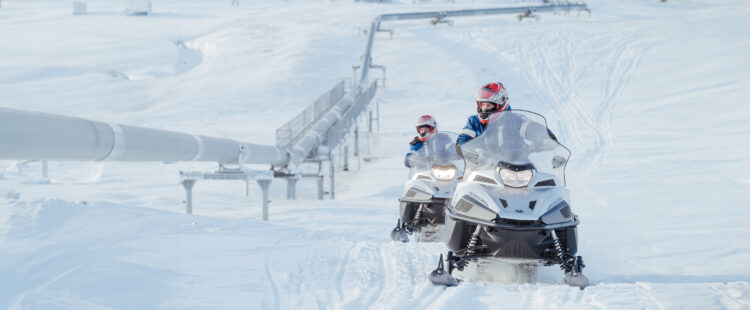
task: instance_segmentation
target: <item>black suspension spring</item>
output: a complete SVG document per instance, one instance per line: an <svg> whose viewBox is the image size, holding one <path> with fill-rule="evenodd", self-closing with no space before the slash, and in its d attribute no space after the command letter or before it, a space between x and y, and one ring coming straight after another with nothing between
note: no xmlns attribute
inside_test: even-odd
<svg viewBox="0 0 750 310"><path fill-rule="evenodd" d="M479 241L479 237L481 232L481 226L477 225L475 230L473 234L472 235L467 248L467 255L470 256L474 255L475 252L474 249Z"/></svg>
<svg viewBox="0 0 750 310"><path fill-rule="evenodd" d="M549 231L553 240L553 248L556 253L556 256L560 259L562 267L567 270L571 268L571 264L570 263L565 257L564 253L562 249L561 243L554 229Z"/></svg>
<svg viewBox="0 0 750 310"><path fill-rule="evenodd" d="M425 204L419 204L419 206L418 210L417 210L413 220L414 225L418 225L420 220L424 205Z"/></svg>

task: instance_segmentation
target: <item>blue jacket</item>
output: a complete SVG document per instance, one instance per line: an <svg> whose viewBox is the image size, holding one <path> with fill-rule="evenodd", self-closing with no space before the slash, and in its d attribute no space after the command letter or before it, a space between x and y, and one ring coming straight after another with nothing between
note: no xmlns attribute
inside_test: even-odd
<svg viewBox="0 0 750 310"><path fill-rule="evenodd" d="M460 134L457 140L457 145L461 145L477 137L482 134L486 127L486 124L482 124L480 119L479 119L478 115L473 115L468 118L467 125L463 129ZM510 111L512 106L508 105L508 109L505 111Z"/></svg>
<svg viewBox="0 0 750 310"><path fill-rule="evenodd" d="M477 115L473 115L468 118L467 125L463 129L457 140L457 145L461 145L477 137L483 133L486 128L486 124L482 124L478 116ZM548 128L548 134L553 140L557 141L556 137ZM510 111L511 107L509 105L506 111Z"/></svg>
<svg viewBox="0 0 750 310"><path fill-rule="evenodd" d="M411 167L408 161L409 156L413 154L417 151L423 146L423 142L417 137L416 137L409 143L410 145L410 151L406 153L404 161L404 165L409 168L411 168Z"/></svg>
<svg viewBox="0 0 750 310"><path fill-rule="evenodd" d="M457 140L457 145L461 145L465 143L482 134L486 127L486 124L482 124L478 116L476 115L471 115L468 119L467 125L463 128Z"/></svg>

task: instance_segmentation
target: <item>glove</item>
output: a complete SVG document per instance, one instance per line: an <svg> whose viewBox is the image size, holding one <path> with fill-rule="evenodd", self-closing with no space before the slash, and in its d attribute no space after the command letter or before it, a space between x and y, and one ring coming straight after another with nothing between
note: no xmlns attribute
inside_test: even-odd
<svg viewBox="0 0 750 310"><path fill-rule="evenodd" d="M409 162L409 159L408 154L404 161L404 163L405 167L410 168L411 168L411 166Z"/></svg>
<svg viewBox="0 0 750 310"><path fill-rule="evenodd" d="M418 162L420 157L418 154L414 153L408 153L405 158L405 162L404 162L406 167L411 168L414 164Z"/></svg>
<svg viewBox="0 0 750 310"><path fill-rule="evenodd" d="M550 131L548 131L549 137L556 142L558 142L558 141L555 135Z"/></svg>

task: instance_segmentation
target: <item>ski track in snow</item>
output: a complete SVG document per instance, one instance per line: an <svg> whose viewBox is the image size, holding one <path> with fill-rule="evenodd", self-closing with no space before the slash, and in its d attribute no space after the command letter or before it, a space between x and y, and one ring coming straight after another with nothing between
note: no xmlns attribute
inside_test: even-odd
<svg viewBox="0 0 750 310"><path fill-rule="evenodd" d="M378 259L379 257L378 264L380 273L379 278L378 285L374 293L368 300L366 303L366 308L370 308L377 302L378 302L383 295L384 290L386 286L386 282L388 277L387 271L385 265L385 259L384 254L382 249L382 245L378 245L377 249Z"/></svg>
<svg viewBox="0 0 750 310"><path fill-rule="evenodd" d="M40 286L20 294L18 298L10 307L10 309L20 309L24 308L23 305L24 301L31 295L35 293L44 291L47 287L74 272L79 268L77 267L73 267L55 276L51 280L47 281Z"/></svg>
<svg viewBox="0 0 750 310"><path fill-rule="evenodd" d="M281 302L279 290L276 282L274 279L273 273L270 266L271 259L273 252L281 241L279 238L268 251L264 265L264 269L268 280L272 290L274 299L274 309L277 310L281 309Z"/></svg>
<svg viewBox="0 0 750 310"><path fill-rule="evenodd" d="M344 289L344 278L346 269L350 262L350 258L352 249L347 249L346 253L342 260L340 260L344 263L340 264L337 279L337 290L339 301L345 300Z"/></svg>
<svg viewBox="0 0 750 310"><path fill-rule="evenodd" d="M641 282L637 282L636 285L637 290L639 294L640 295L645 296L647 300L651 301L654 304L660 309L665 309L664 305L657 299L653 296L651 288L646 284Z"/></svg>

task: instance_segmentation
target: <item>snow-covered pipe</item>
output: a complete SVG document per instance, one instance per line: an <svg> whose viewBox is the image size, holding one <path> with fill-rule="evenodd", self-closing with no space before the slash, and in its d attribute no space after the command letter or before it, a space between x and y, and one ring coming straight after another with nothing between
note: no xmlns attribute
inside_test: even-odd
<svg viewBox="0 0 750 310"><path fill-rule="evenodd" d="M340 100L322 117L308 130L306 134L295 143L291 150L293 160L296 165L306 158L309 153L321 145L326 138L330 129L336 125L344 114L354 102L360 92L360 87L356 87Z"/></svg>
<svg viewBox="0 0 750 310"><path fill-rule="evenodd" d="M88 120L81 118L5 108L0 108L0 159L27 159L83 161L203 161L226 163L235 163L283 165L289 161L287 151L271 146L243 143L228 139L196 135Z"/></svg>
<svg viewBox="0 0 750 310"><path fill-rule="evenodd" d="M451 17L473 16L486 15L513 14L531 12L545 12L568 11L575 9L589 11L586 4L555 4L494 8L462 10L421 12L407 13L383 14L376 17L371 25L365 52L362 58L362 70L358 85L366 84L372 59L371 52L375 34L379 29L381 22L399 20L446 18Z"/></svg>

